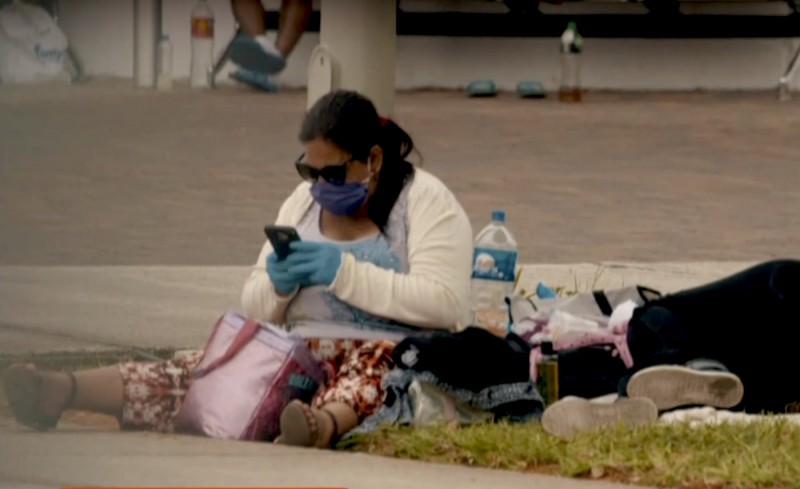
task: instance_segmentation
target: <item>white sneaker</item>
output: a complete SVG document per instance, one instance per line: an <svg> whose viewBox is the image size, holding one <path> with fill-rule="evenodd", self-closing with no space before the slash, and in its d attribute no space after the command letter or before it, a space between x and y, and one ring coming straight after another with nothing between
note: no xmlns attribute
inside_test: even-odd
<svg viewBox="0 0 800 489"><path fill-rule="evenodd" d="M739 404L743 398L744 388L740 379L734 374L724 371L711 371L697 370L682 366L674 365L661 365L643 369L632 376L627 387L627 392L630 397L645 397L651 399L661 411L681 406L710 406L720 408L730 408Z"/></svg>
<svg viewBox="0 0 800 489"><path fill-rule="evenodd" d="M579 433L617 424L622 424L626 426L638 426L650 424L656 422L658 418L658 411L655 405L651 400L643 398L620 398L613 402L595 402L583 398L568 396L547 407L542 417L542 427L548 433L561 439L569 439Z"/></svg>

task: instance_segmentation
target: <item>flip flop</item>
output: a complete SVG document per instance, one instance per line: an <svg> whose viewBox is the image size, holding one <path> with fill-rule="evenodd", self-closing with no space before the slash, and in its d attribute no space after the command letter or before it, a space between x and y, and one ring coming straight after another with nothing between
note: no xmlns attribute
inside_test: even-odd
<svg viewBox="0 0 800 489"><path fill-rule="evenodd" d="M280 53L267 51L258 41L243 35L239 35L232 41L230 59L236 64L242 68L256 73L275 74L283 70L286 65L286 60Z"/></svg>
<svg viewBox="0 0 800 489"><path fill-rule="evenodd" d="M332 436L327 442L321 438L320 426L316 415L309 405L298 400L293 400L283 410L280 417L280 436L276 439L276 443L294 446L325 448L335 445L339 434L338 423L333 413L325 409L319 411L329 416L332 424Z"/></svg>
<svg viewBox="0 0 800 489"><path fill-rule="evenodd" d="M25 366L10 367L3 372L2 378L4 391L17 421L30 428L42 431L46 431L56 427L62 414L54 415L39 412L39 405L43 383L42 377L36 369L31 369ZM72 373L67 372L71 383L70 393L61 411L73 403L77 390L75 377Z"/></svg>
<svg viewBox="0 0 800 489"><path fill-rule="evenodd" d="M519 97L526 98L545 98L546 93L543 87L540 82L536 81L521 81L517 86L517 93Z"/></svg>
<svg viewBox="0 0 800 489"><path fill-rule="evenodd" d="M497 95L497 89L493 80L476 80L471 82L467 86L467 93L469 97L492 97Z"/></svg>

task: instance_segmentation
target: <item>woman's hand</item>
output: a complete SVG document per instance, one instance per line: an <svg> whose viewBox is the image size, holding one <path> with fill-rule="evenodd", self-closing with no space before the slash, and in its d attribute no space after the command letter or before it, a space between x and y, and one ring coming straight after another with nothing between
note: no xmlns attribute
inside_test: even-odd
<svg viewBox="0 0 800 489"><path fill-rule="evenodd" d="M290 244L291 252L284 262L287 269L291 274L303 277L300 281L302 286L320 285L329 286L335 280L342 262L342 251L334 244L306 241L296 241Z"/></svg>
<svg viewBox="0 0 800 489"><path fill-rule="evenodd" d="M294 293L301 285L302 280L305 279L305 275L297 274L288 267L287 260L279 260L274 251L267 257L267 273L276 291L279 295L288 296Z"/></svg>

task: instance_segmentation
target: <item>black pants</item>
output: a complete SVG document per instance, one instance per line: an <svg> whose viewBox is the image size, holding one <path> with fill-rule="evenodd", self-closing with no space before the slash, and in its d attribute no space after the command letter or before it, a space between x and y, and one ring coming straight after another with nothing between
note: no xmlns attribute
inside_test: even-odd
<svg viewBox="0 0 800 489"><path fill-rule="evenodd" d="M738 409L750 412L785 412L794 403L800 402L800 261L782 260L763 263L716 282L663 297L637 309L629 325L628 343L635 362L634 371L657 364L681 364L696 358L710 358L721 362L742 380L746 394ZM630 371L620 381L620 393L624 394Z"/></svg>

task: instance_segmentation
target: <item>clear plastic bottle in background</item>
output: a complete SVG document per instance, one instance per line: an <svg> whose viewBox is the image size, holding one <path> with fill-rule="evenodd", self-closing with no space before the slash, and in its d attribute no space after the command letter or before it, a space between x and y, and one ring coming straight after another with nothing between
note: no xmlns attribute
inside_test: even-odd
<svg viewBox="0 0 800 489"><path fill-rule="evenodd" d="M561 37L561 77L559 91L559 100L563 102L579 102L582 100L580 75L580 61L583 44L582 36L578 32L577 27L575 22L569 22L567 27Z"/></svg>
<svg viewBox="0 0 800 489"><path fill-rule="evenodd" d="M505 299L514 292L517 259L518 255L517 243L512 234L505 226L505 211L496 210L491 213L492 222L476 235L474 243L473 268L471 286L472 324L486 329L500 336L504 336L508 333L509 313Z"/></svg>
<svg viewBox="0 0 800 489"><path fill-rule="evenodd" d="M168 35L162 35L158 47L158 73L156 86L157 90L166 91L172 89L173 84L172 71L172 45Z"/></svg>
<svg viewBox="0 0 800 489"><path fill-rule="evenodd" d="M196 88L209 88L209 75L213 62L214 20L214 16L213 12L208 4L207 0L199 0L191 14L191 56L190 79L190 86Z"/></svg>

